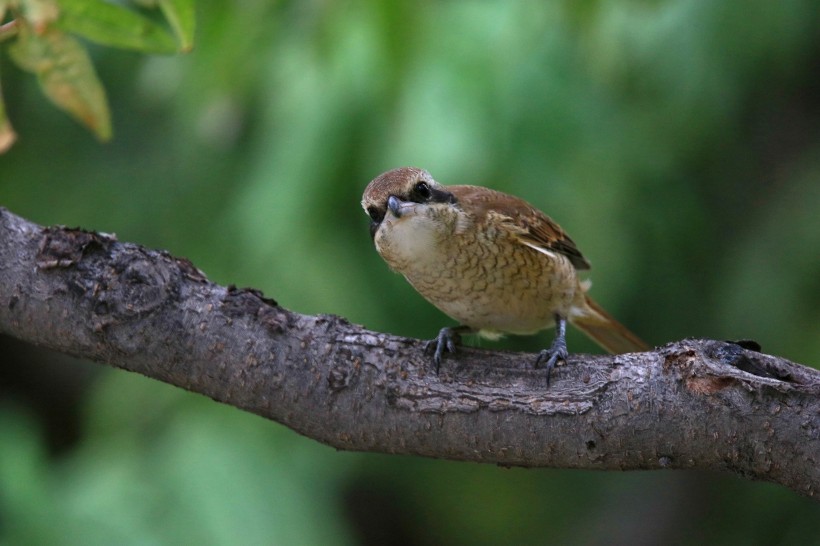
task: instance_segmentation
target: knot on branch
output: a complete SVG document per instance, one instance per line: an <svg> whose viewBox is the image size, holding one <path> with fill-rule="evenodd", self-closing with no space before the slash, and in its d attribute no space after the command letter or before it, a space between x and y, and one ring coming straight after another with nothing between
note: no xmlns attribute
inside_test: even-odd
<svg viewBox="0 0 820 546"><path fill-rule="evenodd" d="M40 243L36 260L37 267L44 270L61 267L69 267L79 262L85 254L96 249L106 251L112 243L116 242L116 236L75 228L68 228L61 226L43 228L43 236Z"/></svg>
<svg viewBox="0 0 820 546"><path fill-rule="evenodd" d="M56 293L69 293L79 299L78 305L89 306L92 311L94 330L99 332L108 327L150 314L169 302L176 302L179 298L181 276L199 280L205 277L186 260L177 260L166 253L148 250L136 245L118 243L115 235L59 226L43 228L35 261L41 271L61 269L70 271L62 283L53 288Z"/></svg>

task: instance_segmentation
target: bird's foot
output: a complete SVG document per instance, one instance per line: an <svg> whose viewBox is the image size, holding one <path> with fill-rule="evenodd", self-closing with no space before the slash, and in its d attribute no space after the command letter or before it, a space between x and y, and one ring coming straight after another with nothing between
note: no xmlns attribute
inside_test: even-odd
<svg viewBox="0 0 820 546"><path fill-rule="evenodd" d="M546 377L547 387L550 383L550 376L553 369L559 361L566 362L568 356L568 352L565 339L562 335L555 338L550 348L542 350L537 357L535 364L535 368L539 368L542 363L545 362L546 372Z"/></svg>
<svg viewBox="0 0 820 546"><path fill-rule="evenodd" d="M461 327L446 327L441 329L437 337L426 342L425 347L425 352L429 354L432 353L436 373L439 373L441 362L444 352L455 353L461 342L461 333L470 331Z"/></svg>

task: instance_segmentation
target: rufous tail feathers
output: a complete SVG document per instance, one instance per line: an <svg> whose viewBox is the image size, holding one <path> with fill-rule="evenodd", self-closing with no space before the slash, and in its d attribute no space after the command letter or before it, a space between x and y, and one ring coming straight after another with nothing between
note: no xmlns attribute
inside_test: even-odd
<svg viewBox="0 0 820 546"><path fill-rule="evenodd" d="M570 318L570 322L602 347L612 354L619 354L631 352L641 352L650 350L650 346L607 313L604 309L588 296L586 296L588 311L583 313L573 314Z"/></svg>

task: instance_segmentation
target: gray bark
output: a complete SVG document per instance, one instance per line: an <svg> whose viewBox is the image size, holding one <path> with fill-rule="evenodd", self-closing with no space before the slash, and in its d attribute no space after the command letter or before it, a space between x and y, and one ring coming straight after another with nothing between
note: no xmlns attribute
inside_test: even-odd
<svg viewBox="0 0 820 546"><path fill-rule="evenodd" d="M543 370L532 370L535 355L464 348L444 361L440 375L433 373L422 342L374 332L335 316L305 316L282 308L256 290L217 286L187 260L120 241L108 235L60 227L43 228L0 208L0 332L55 350L137 372L282 423L304 435L340 449L400 453L513 466L614 470L698 468L732 472L750 478L778 483L815 499L820 488L820 371L755 351L752 344L704 340L682 340L646 353L611 356L571 355L568 364L557 369L547 389Z"/></svg>

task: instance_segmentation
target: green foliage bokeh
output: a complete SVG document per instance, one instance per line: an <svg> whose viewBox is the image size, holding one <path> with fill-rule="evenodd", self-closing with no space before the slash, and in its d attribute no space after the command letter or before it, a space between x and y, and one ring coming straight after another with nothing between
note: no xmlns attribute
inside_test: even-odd
<svg viewBox="0 0 820 546"><path fill-rule="evenodd" d="M214 281L259 288L288 308L305 313L335 313L378 330L426 339L449 322L387 268L372 249L359 199L366 182L384 170L407 164L427 168L441 183L486 185L521 196L560 221L592 263L593 295L610 311L653 345L689 336L758 340L766 351L808 364L820 362L820 96L816 69L820 55L820 9L815 0L692 0L593 2L263 2L200 2L195 49L186 56L151 56L93 47L94 62L111 104L115 138L104 147L45 102L34 81L2 60L3 93L20 140L0 161L0 205L39 223L77 225L188 257ZM382 533L409 544L446 544L654 542L761 544L809 544L818 540L817 510L810 502L778 487L722 476L685 473L616 474L510 469L400 457L338 453L274 424L123 371L100 372L82 406L83 433L78 445L58 457L47 456L39 424L24 406L0 399L0 544L173 544L354 544ZM535 351L550 337L506 339L502 346ZM596 351L594 345L572 332L569 350Z"/></svg>

